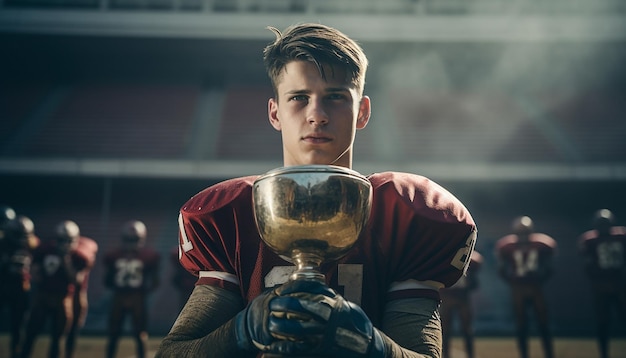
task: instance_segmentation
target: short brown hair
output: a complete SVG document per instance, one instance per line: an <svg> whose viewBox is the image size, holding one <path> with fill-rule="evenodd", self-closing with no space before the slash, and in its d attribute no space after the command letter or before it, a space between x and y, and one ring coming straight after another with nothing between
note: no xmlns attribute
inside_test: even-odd
<svg viewBox="0 0 626 358"><path fill-rule="evenodd" d="M273 27L267 27L277 35L275 41L264 48L263 55L264 63L275 93L277 96L277 86L282 71L289 62L297 60L309 61L315 64L319 70L322 78L326 78L322 64L331 66L340 66L345 68L350 83L354 85L360 95L363 92L368 61L366 56L359 44L338 30L321 24L307 23L288 27L284 33Z"/></svg>

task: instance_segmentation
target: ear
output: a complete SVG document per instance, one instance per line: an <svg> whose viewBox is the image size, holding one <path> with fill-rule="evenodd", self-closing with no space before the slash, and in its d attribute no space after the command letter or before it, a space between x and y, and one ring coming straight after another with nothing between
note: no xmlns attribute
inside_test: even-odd
<svg viewBox="0 0 626 358"><path fill-rule="evenodd" d="M371 114L371 104L369 96L362 96L359 106L359 111L357 119L356 128L361 129L365 128L370 118Z"/></svg>
<svg viewBox="0 0 626 358"><path fill-rule="evenodd" d="M268 118L271 124L277 131L281 131L281 125L280 121L278 117L278 103L276 99L271 97L268 101Z"/></svg>

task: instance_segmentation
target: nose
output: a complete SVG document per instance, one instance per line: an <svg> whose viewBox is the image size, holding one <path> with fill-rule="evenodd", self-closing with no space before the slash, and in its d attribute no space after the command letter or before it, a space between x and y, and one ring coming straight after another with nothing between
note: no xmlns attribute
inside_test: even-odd
<svg viewBox="0 0 626 358"><path fill-rule="evenodd" d="M308 106L307 119L310 124L315 125L323 125L327 124L329 120L327 112L322 101L323 100L311 100Z"/></svg>

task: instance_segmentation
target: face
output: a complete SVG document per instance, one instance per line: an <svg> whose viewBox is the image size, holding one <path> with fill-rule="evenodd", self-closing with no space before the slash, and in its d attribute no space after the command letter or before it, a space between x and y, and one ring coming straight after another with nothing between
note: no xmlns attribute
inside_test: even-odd
<svg viewBox="0 0 626 358"><path fill-rule="evenodd" d="M352 168L352 149L356 131L365 127L370 117L370 99L365 96L361 97L355 88L346 80L345 71L331 68L325 65L326 81L322 78L316 66L312 63L304 61L292 61L286 65L277 87L278 97L270 99L268 105L269 120L274 128L282 133L284 166L320 164L325 165L336 165Z"/></svg>
<svg viewBox="0 0 626 358"><path fill-rule="evenodd" d="M122 238L122 247L126 250L134 250L142 246L143 242L139 237L135 236L125 236L123 237Z"/></svg>
<svg viewBox="0 0 626 358"><path fill-rule="evenodd" d="M70 252L76 248L78 244L78 237L61 237L57 238L57 246L59 253L64 254L66 254Z"/></svg>

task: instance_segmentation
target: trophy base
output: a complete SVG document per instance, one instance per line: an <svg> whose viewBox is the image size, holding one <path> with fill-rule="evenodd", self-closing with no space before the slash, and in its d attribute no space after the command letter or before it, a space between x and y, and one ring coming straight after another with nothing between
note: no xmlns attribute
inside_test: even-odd
<svg viewBox="0 0 626 358"><path fill-rule="evenodd" d="M294 280L295 280L318 281L322 283L325 283L325 275L319 272L320 271L310 270L311 271L307 270L300 271L296 270L290 275L289 279L293 281Z"/></svg>
<svg viewBox="0 0 626 358"><path fill-rule="evenodd" d="M323 260L323 255L317 252L317 250L311 250L309 247L309 251L304 251L300 249L296 249L292 250L292 259L296 266L296 270L290 275L290 280L300 280L319 281L325 284L325 275L320 272L319 268Z"/></svg>

